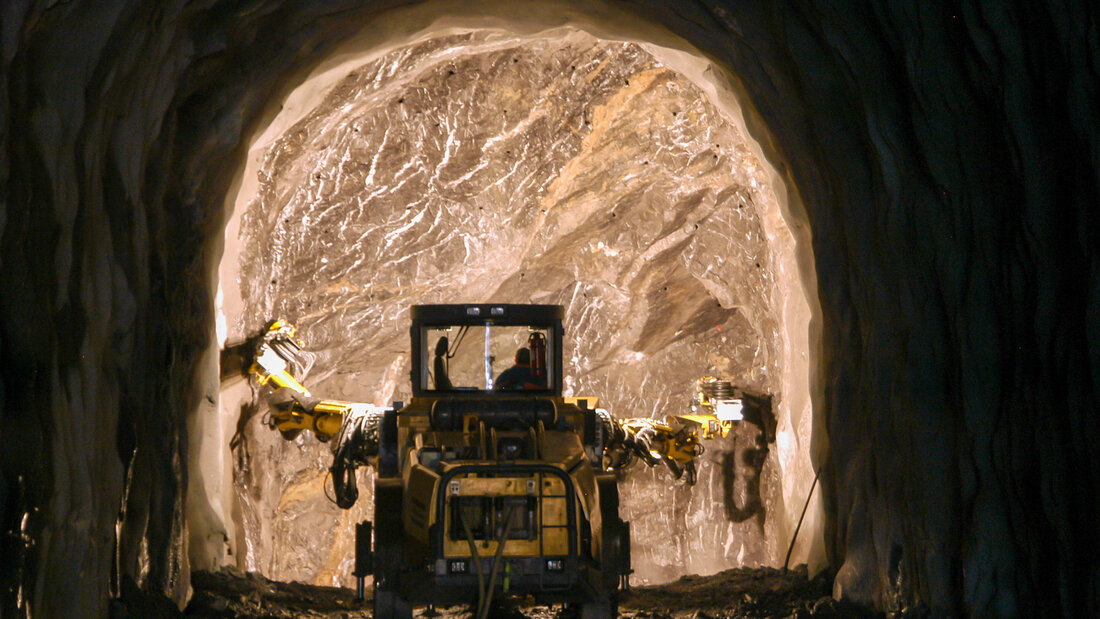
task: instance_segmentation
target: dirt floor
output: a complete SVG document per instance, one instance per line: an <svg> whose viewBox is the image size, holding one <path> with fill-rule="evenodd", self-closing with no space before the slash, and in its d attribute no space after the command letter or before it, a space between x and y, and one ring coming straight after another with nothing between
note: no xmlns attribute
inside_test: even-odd
<svg viewBox="0 0 1100 619"><path fill-rule="evenodd" d="M633 588L621 596L619 617L633 619L703 619L727 617L764 618L882 617L864 608L836 602L830 597L831 579L827 573L808 580L804 565L789 571L767 568L729 570L707 577L687 576L668 584ZM357 619L371 617L370 599L360 605L351 589L312 586L299 583L274 582L255 574L245 574L232 569L215 572L198 572L191 577L195 593L185 613L187 617ZM570 611L561 607L525 606L522 600L510 600L491 615L500 619L551 619L570 617ZM468 607L436 608L442 619L466 619L472 615ZM424 608L417 615L426 618Z"/></svg>

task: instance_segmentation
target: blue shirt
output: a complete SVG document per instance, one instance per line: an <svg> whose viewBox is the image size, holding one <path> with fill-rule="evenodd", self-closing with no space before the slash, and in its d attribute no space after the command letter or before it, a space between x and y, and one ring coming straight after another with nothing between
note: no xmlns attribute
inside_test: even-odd
<svg viewBox="0 0 1100 619"><path fill-rule="evenodd" d="M494 390L519 389L524 389L528 388L525 384L538 382L534 378L529 367L516 365L503 371L496 379L493 386Z"/></svg>

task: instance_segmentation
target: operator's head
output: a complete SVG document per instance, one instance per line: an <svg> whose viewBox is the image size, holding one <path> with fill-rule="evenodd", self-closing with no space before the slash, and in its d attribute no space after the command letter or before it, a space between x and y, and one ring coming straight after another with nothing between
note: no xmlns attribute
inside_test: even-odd
<svg viewBox="0 0 1100 619"><path fill-rule="evenodd" d="M516 365L523 366L529 366L531 360L530 351L527 347L522 347L517 350L514 358Z"/></svg>

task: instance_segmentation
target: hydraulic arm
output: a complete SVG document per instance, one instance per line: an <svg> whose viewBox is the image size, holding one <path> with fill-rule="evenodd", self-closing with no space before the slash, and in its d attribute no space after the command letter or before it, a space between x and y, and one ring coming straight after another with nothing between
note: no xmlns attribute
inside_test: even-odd
<svg viewBox="0 0 1100 619"><path fill-rule="evenodd" d="M662 420L647 418L617 419L599 408L600 418L607 437L604 449L604 465L607 470L625 470L640 459L651 467L663 462L678 480L685 477L686 483L693 486L697 479L696 460L704 451L701 439L726 438L737 422L747 419L754 422L774 434L774 421L769 422L772 418L770 397L750 394L714 377L703 377L698 380L698 392L688 414L669 416Z"/></svg>
<svg viewBox="0 0 1100 619"><path fill-rule="evenodd" d="M302 382L311 367L313 358L296 338L296 328L284 319L274 320L262 333L226 350L241 372L254 377L271 411L268 421L269 426L279 431L285 439L292 440L305 430L312 431L319 441L330 443L334 458L330 470L333 476L337 504L343 508L350 508L357 498L354 469L361 465L373 465L378 453L378 432L384 413L390 409L372 404L315 398Z"/></svg>
<svg viewBox="0 0 1100 619"><path fill-rule="evenodd" d="M355 502L354 470L357 465L377 465L379 429L384 414L389 408L371 404L315 398L302 382L312 363L312 357L296 338L296 328L290 323L281 319L272 322L263 333L237 346L243 361L239 366L255 379L271 409L269 425L291 441L303 430L309 430L324 443L336 438L332 445L334 460L332 471L337 489L337 503L348 508ZM639 460L651 467L663 462L676 477L694 485L696 479L696 460L704 451L701 439L726 438L736 423L747 418L768 430L771 408L770 398L748 393L712 377L699 378L698 393L689 413L667 417L662 420L646 418L616 418L604 409L596 409L603 437L603 469L607 471L626 470Z"/></svg>
<svg viewBox="0 0 1100 619"><path fill-rule="evenodd" d="M411 619L413 605L477 602L475 616L486 617L498 588L500 595L530 595L546 603L579 604L580 616L604 619L617 616L617 596L631 572L629 524L620 518L617 475L639 460L650 466L664 463L676 477L694 485L704 440L729 436L738 421L752 419L774 437L769 398L750 395L714 378L701 378L689 411L662 419L615 418L593 398L563 396L563 307L550 305L455 304L411 306L411 401L389 407L314 397L304 381L313 362L290 323L279 319L244 342L222 351L223 373L251 377L269 406L268 425L290 441L306 430L330 445L336 504L349 509L357 500L356 467L374 468L374 521L357 524L355 574L362 600L366 576L373 575L375 617L382 619ZM516 365L502 369L493 363L510 355Z"/></svg>

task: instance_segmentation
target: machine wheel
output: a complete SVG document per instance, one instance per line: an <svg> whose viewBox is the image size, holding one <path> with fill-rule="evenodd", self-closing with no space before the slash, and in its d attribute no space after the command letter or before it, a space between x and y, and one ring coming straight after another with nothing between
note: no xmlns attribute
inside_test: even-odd
<svg viewBox="0 0 1100 619"><path fill-rule="evenodd" d="M374 558L374 618L379 619L412 619L412 605L400 598L398 588L401 569L405 562L405 551L403 538L402 511L403 491L399 480L381 478L376 479L374 503L375 511Z"/></svg>
<svg viewBox="0 0 1100 619"><path fill-rule="evenodd" d="M580 619L614 619L618 617L618 607L617 600L614 593L608 593L601 600L580 604Z"/></svg>
<svg viewBox="0 0 1100 619"><path fill-rule="evenodd" d="M595 600L586 602L573 602L565 604L565 611L560 616L575 619L616 619L618 615L618 609L617 594L609 593Z"/></svg>
<svg viewBox="0 0 1100 619"><path fill-rule="evenodd" d="M611 596L619 589L621 578L630 573L630 547L629 524L621 520L618 513L619 501L617 482L613 475L599 475L597 481L600 497L601 527L601 547L600 568L603 576L602 583L606 595Z"/></svg>
<svg viewBox="0 0 1100 619"><path fill-rule="evenodd" d="M400 598L396 592L386 591L381 591L375 588L373 615L374 619L411 619L413 616L412 606Z"/></svg>

